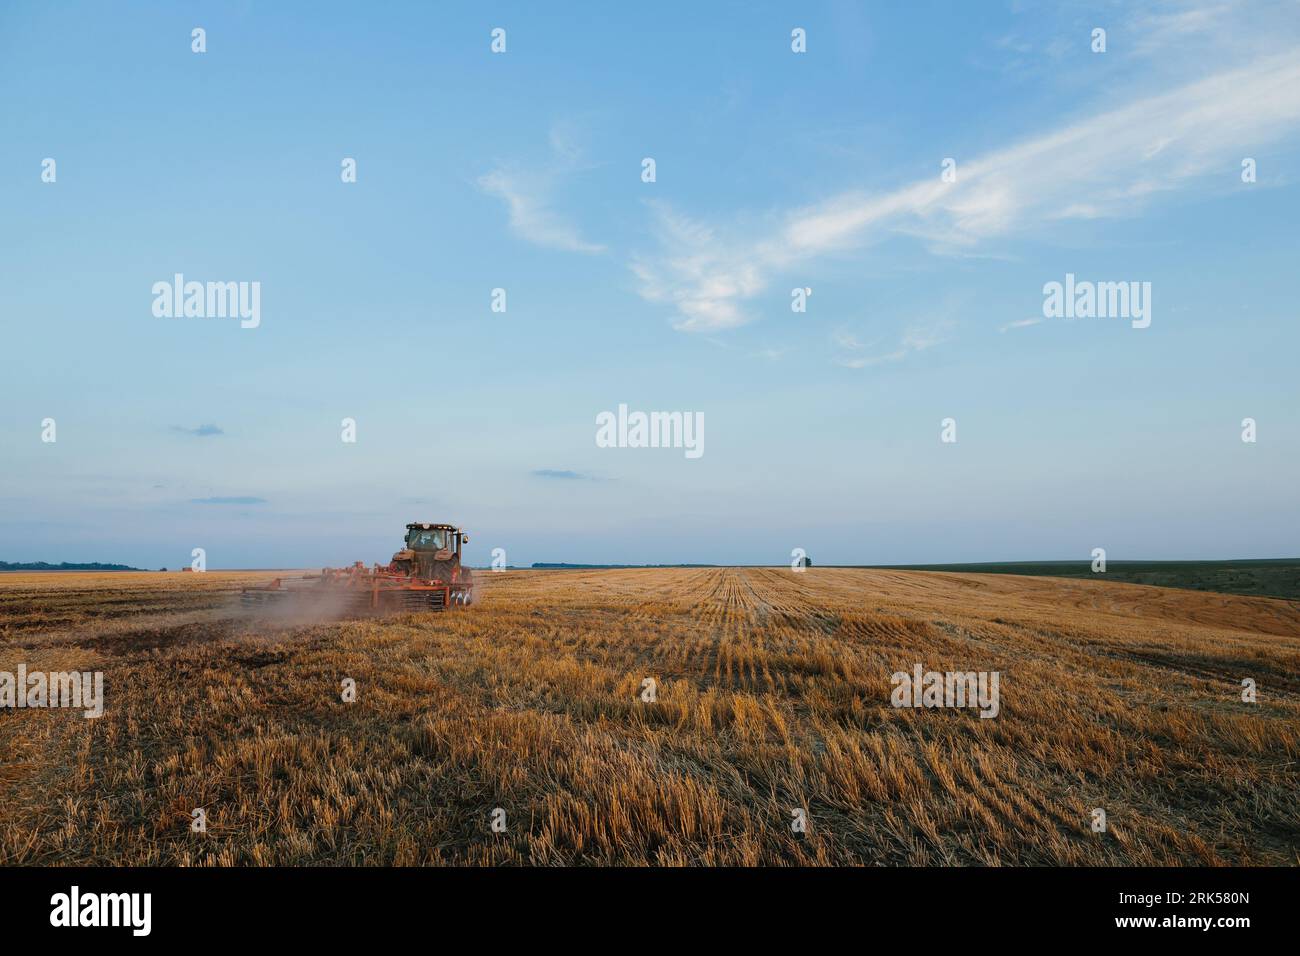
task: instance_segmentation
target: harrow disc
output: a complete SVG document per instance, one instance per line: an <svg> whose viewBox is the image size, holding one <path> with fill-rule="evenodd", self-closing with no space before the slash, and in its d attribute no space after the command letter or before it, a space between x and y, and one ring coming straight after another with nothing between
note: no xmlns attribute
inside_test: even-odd
<svg viewBox="0 0 1300 956"><path fill-rule="evenodd" d="M447 606L446 593L443 589L418 589L394 588L379 591L379 602L382 610L397 610L414 612L432 610L442 610Z"/></svg>

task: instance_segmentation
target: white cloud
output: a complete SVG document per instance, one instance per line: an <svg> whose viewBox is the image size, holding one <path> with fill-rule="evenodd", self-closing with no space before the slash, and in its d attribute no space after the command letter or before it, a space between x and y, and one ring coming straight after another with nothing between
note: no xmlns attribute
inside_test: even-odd
<svg viewBox="0 0 1300 956"><path fill-rule="evenodd" d="M548 140L552 156L546 167L533 171L525 171L500 166L479 178L476 184L486 193L500 199L506 204L510 229L518 237L544 247L591 254L605 252L605 246L585 240L577 228L554 210L550 198L556 182L562 176L590 168L584 161L585 150L581 144L580 132L572 123L555 123L549 131Z"/></svg>
<svg viewBox="0 0 1300 956"><path fill-rule="evenodd" d="M950 320L945 319L926 325L914 324L908 327L896 347L884 353L865 354L875 346L875 342L863 343L853 334L843 329L837 329L832 334L832 340L842 351L834 360L835 364L849 368L858 369L881 364L901 361L910 354L928 349L947 341L953 324Z"/></svg>
<svg viewBox="0 0 1300 956"><path fill-rule="evenodd" d="M1229 35L1233 22L1249 22L1257 13L1243 11L1235 0L1225 0L1205 4L1170 2L1137 11L1126 26L1126 32L1132 33L1134 50L1143 56L1166 52L1174 45L1184 49L1189 38L1198 37L1221 41Z"/></svg>
<svg viewBox="0 0 1300 956"><path fill-rule="evenodd" d="M745 304L767 290L778 273L819 257L842 254L893 233L921 237L934 252L965 254L986 240L1055 225L1061 221L1133 215L1145 203L1217 173L1226 189L1236 184L1240 159L1265 143L1294 135L1300 122L1300 49L1294 49L1074 123L981 157L958 161L957 183L941 183L937 159L934 177L884 194L842 193L812 207L794 210L770 222L756 239L753 228L734 227L728 235L655 204L659 253L632 260L643 298L673 305L680 318L674 327L687 331L715 331L741 325L752 319Z"/></svg>
<svg viewBox="0 0 1300 956"><path fill-rule="evenodd" d="M1014 321L1002 325L999 329L999 333L1005 333L1010 330L1029 327L1039 324L1043 321L1041 318L1033 318Z"/></svg>
<svg viewBox="0 0 1300 956"><path fill-rule="evenodd" d="M606 248L602 245L588 242L582 238L575 226L565 221L549 205L549 189L546 183L498 169L481 177L477 183L483 191L503 200L507 206L511 231L520 238L545 247L585 253L600 253Z"/></svg>
<svg viewBox="0 0 1300 956"><path fill-rule="evenodd" d="M653 260L633 259L631 268L641 281L640 293L649 301L671 303L683 318L675 327L686 331L715 331L743 324L746 320L736 301L749 298L761 291L764 281L759 273L762 263L732 258L726 243L719 242L712 230L673 213L663 204L650 202L650 206L656 213L656 232L661 246L669 251L666 257Z"/></svg>
<svg viewBox="0 0 1300 956"><path fill-rule="evenodd" d="M832 341L839 347L846 350L860 350L870 347L870 343L866 344L862 343L852 334L842 329L837 329L832 334Z"/></svg>

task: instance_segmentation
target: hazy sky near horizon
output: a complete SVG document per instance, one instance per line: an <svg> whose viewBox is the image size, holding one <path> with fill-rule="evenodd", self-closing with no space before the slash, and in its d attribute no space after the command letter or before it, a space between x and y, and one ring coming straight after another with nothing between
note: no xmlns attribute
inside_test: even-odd
<svg viewBox="0 0 1300 956"><path fill-rule="evenodd" d="M498 546L510 561L785 563L799 546L819 565L1080 558L1103 546L1112 560L1294 556L1300 552L1297 287L1300 222L1300 20L1295 3L1214 1L1093 4L943 3L428 5L7 3L0 7L0 558L181 567L203 546L211 568L305 566L388 559L409 520L455 521L470 532L469 561L483 565ZM595 417L618 407L702 413L705 451L597 447ZM187 280L260 282L260 321L155 317L153 283ZM1044 318L1044 284L1082 280L1151 283L1149 328L1122 318ZM811 288L805 313L791 311L793 288ZM192 28L206 29L207 53L191 52ZM506 289L507 312L490 311L492 289ZM793 28L806 29L807 53L791 52ZM341 441L342 419L356 419L356 443ZM356 159L357 182L341 182L343 159ZM956 420L957 442L940 441L943 419ZM1257 442L1241 441L1244 418L1256 419ZM496 27L506 30L506 53L489 49ZM1106 52L1091 52L1095 27L1106 29ZM1257 181L1242 182L1244 158L1256 160ZM57 441L41 441L44 419L56 420ZM42 182L44 159L56 160L57 181Z"/></svg>

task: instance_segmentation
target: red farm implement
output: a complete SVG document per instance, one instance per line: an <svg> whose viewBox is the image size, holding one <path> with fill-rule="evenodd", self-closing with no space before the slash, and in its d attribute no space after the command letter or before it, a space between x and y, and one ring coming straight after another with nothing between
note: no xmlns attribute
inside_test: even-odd
<svg viewBox="0 0 1300 956"><path fill-rule="evenodd" d="M265 608L337 615L436 610L473 603L472 572L461 564L461 549L469 537L452 525L424 523L407 524L406 547L396 553L387 567L376 564L368 569L361 561L345 569L324 568L321 572L294 579L275 579L268 585L245 588L240 597L245 608Z"/></svg>

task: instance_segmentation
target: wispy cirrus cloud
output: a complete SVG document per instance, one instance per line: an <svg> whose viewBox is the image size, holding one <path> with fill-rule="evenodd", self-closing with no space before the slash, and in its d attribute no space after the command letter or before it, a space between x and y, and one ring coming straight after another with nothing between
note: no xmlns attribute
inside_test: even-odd
<svg viewBox="0 0 1300 956"><path fill-rule="evenodd" d="M640 294L649 301L671 304L682 318L674 327L684 331L717 331L741 325L750 320L740 304L766 288L769 271L779 264L781 257L765 244L739 248L716 234L714 229L677 214L664 203L648 202L656 220L654 228L662 253L651 258L634 258L630 266L640 281Z"/></svg>
<svg viewBox="0 0 1300 956"><path fill-rule="evenodd" d="M555 124L549 134L550 160L538 169L500 164L477 180L480 189L503 202L507 208L509 228L517 237L540 246L567 251L595 254L605 251L605 245L586 241L576 226L567 220L554 208L551 197L559 180L565 176L587 168L583 160L584 150L573 126L565 124Z"/></svg>
<svg viewBox="0 0 1300 956"><path fill-rule="evenodd" d="M853 333L841 328L832 333L832 340L840 351L833 363L848 368L859 369L877 365L902 361L910 354L928 349L949 340L952 322L947 319L928 325L914 324L908 327L895 347L883 352L875 349L877 342L862 343Z"/></svg>
<svg viewBox="0 0 1300 956"><path fill-rule="evenodd" d="M267 503L267 499L250 496L233 496L225 497L218 496L212 497L191 499L191 503L209 505L254 505Z"/></svg>
<svg viewBox="0 0 1300 956"><path fill-rule="evenodd" d="M1231 28L1234 21L1248 20L1260 15L1259 11L1245 11L1238 0L1212 0L1208 2L1192 2L1188 0L1165 0L1148 6L1141 6L1132 11L1124 28L1125 34L1133 36L1133 50L1136 55L1147 56L1166 52L1173 46L1185 51L1188 42L1203 38L1221 44L1235 36ZM1267 0L1261 5L1266 12L1270 8L1284 14L1288 11L1286 0L1278 3Z"/></svg>
<svg viewBox="0 0 1300 956"><path fill-rule="evenodd" d="M779 273L822 256L842 255L891 235L917 236L936 254L969 254L988 240L1057 225L1062 221L1133 215L1148 203L1216 174L1233 185L1243 149L1295 136L1300 126L1300 47L1071 123L970 161L958 160L957 182L945 184L938 176L879 195L847 190L820 203L771 217L756 240L752 226L721 228L690 219L663 204L655 204L657 252L633 258L630 264L644 299L671 305L677 314L677 330L712 332L743 325L753 318L747 304L768 289Z"/></svg>
<svg viewBox="0 0 1300 956"><path fill-rule="evenodd" d="M1042 323L1043 318L1029 318L1031 319L1018 320L1006 323L999 327L999 332L1002 333L1012 330L1034 326Z"/></svg>
<svg viewBox="0 0 1300 956"><path fill-rule="evenodd" d="M562 218L550 205L549 185L543 180L525 173L498 169L481 177L477 183L485 192L502 200L507 205L510 230L520 238L538 245L562 250L592 254L603 252L606 246L584 240L576 227Z"/></svg>

